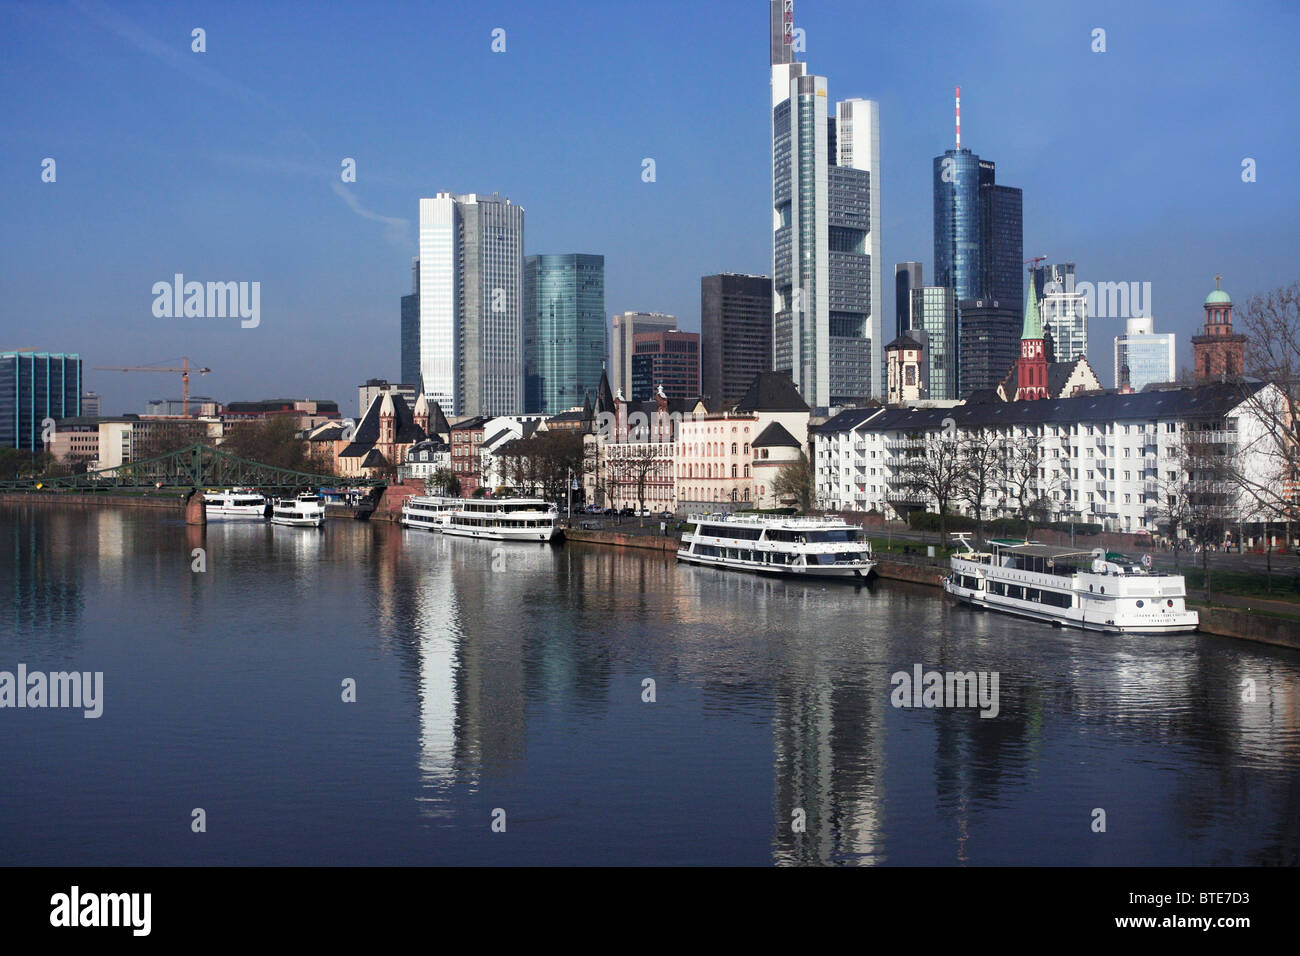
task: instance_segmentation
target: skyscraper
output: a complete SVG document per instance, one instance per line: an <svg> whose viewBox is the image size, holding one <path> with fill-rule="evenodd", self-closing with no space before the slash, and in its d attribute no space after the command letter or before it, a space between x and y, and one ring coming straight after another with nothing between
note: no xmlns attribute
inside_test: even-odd
<svg viewBox="0 0 1300 956"><path fill-rule="evenodd" d="M759 373L771 370L772 346L771 277L734 274L720 274L701 278L701 361L700 388L712 408L716 402L727 408L739 400Z"/></svg>
<svg viewBox="0 0 1300 956"><path fill-rule="evenodd" d="M1114 380L1117 388L1127 387L1139 392L1148 384L1175 381L1175 333L1154 333L1153 317L1127 318L1125 333L1114 338Z"/></svg>
<svg viewBox="0 0 1300 956"><path fill-rule="evenodd" d="M1021 309L1012 307L1011 303L996 299L975 299L959 303L960 343L958 359L958 387L952 398L965 398L974 390L995 389L1020 354L1022 324Z"/></svg>
<svg viewBox="0 0 1300 956"><path fill-rule="evenodd" d="M953 289L943 286L928 286L912 290L911 320L913 324L909 336L923 345L922 358L926 365L925 380L930 390L921 398L938 401L957 400L958 386L956 305Z"/></svg>
<svg viewBox="0 0 1300 956"><path fill-rule="evenodd" d="M497 195L439 193L435 198L420 199L420 324L420 370L427 398L457 416L518 414L524 407L523 325L522 320L524 209Z"/></svg>
<svg viewBox="0 0 1300 956"><path fill-rule="evenodd" d="M49 418L56 421L81 415L82 361L78 355L29 351L0 351L0 446L31 452L44 448L44 419Z"/></svg>
<svg viewBox="0 0 1300 956"><path fill-rule="evenodd" d="M418 384L420 380L420 341L419 330L420 324L419 301L419 259L414 259L412 268L413 293L401 297L401 328L400 378L403 383Z"/></svg>
<svg viewBox="0 0 1300 956"><path fill-rule="evenodd" d="M1045 265L1035 268L1033 281L1040 304L1040 308L1048 350L1048 362L1069 362L1081 356L1087 357L1088 337L1086 299L1083 293L1075 290L1075 263Z"/></svg>
<svg viewBox="0 0 1300 956"><path fill-rule="evenodd" d="M1021 269L1023 262L1022 191L1017 188L997 185L995 164L961 146L960 87L956 92L956 145L933 160L933 209L935 284L953 288L957 303L958 368L961 381L960 366L966 358L963 307L966 302L996 302L1015 316L1009 328L1016 329L1023 314L1024 289ZM971 378L984 380L982 370Z"/></svg>
<svg viewBox="0 0 1300 956"><path fill-rule="evenodd" d="M790 376L807 402L821 408L882 396L884 375L880 272L879 119L877 102L850 98L828 111L827 78L808 74L805 64L793 62L793 0L770 0L773 203L773 368Z"/></svg>
<svg viewBox="0 0 1300 956"><path fill-rule="evenodd" d="M895 336L902 336L911 326L910 318L911 290L923 287L923 264L914 260L895 264L895 301L896 321Z"/></svg>
<svg viewBox="0 0 1300 956"><path fill-rule="evenodd" d="M700 333L679 331L648 331L633 335L631 393L628 397L633 401L647 401L661 387L668 398L694 398L700 394Z"/></svg>
<svg viewBox="0 0 1300 956"><path fill-rule="evenodd" d="M677 330L677 318L669 314L652 312L626 312L612 316L611 328L609 379L612 391L616 394L621 391L625 397L630 396L632 384L632 338L637 332L668 331Z"/></svg>
<svg viewBox="0 0 1300 956"><path fill-rule="evenodd" d="M525 261L524 310L525 412L551 415L581 405L588 394L594 402L604 367L606 344L604 281L604 256L587 254L531 255Z"/></svg>

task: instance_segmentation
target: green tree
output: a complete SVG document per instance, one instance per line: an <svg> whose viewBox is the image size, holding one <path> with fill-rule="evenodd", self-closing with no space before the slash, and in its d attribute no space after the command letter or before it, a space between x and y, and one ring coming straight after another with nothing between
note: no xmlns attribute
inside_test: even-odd
<svg viewBox="0 0 1300 956"><path fill-rule="evenodd" d="M773 480L772 487L773 495L779 499L795 498L800 510L806 512L812 509L815 503L815 494L814 475L811 461L804 452L800 451L798 460L781 468Z"/></svg>

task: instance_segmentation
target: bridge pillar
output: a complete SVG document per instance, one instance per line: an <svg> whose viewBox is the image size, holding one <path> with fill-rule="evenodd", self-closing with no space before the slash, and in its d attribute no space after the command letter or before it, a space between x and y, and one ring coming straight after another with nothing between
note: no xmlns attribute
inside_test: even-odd
<svg viewBox="0 0 1300 956"><path fill-rule="evenodd" d="M185 519L187 525L193 525L202 526L206 524L205 496L201 492L195 491L187 498L185 506Z"/></svg>

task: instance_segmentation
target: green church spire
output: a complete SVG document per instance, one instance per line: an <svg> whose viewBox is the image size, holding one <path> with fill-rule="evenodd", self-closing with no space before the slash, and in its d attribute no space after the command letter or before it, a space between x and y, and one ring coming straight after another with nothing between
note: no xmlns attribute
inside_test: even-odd
<svg viewBox="0 0 1300 956"><path fill-rule="evenodd" d="M1033 339L1040 339L1044 338L1038 307L1034 283L1031 276L1029 283L1022 334L1022 340Z"/></svg>

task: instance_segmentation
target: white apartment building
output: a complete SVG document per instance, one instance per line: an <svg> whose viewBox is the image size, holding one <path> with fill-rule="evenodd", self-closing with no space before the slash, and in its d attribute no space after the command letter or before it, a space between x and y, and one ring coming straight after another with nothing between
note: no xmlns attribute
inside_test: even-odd
<svg viewBox="0 0 1300 956"><path fill-rule="evenodd" d="M1093 522L1112 532L1158 531L1167 495L1182 473L1177 452L1185 431L1193 429L1204 439L1240 453L1239 466L1262 482L1271 464L1265 448L1264 427L1246 396L1272 385L1217 383L1128 394L1108 393L1053 400L964 404L948 408L875 408L848 410L813 429L815 481L819 507L831 510L873 510L898 519L919 508L935 511L938 503L908 480L912 456L925 454L928 443L966 438L981 430L1013 449L1031 444L1039 449L1040 465L1032 483L1034 499L1042 499L1048 520ZM984 501L984 515L987 519L1020 515L1017 483L1000 475L992 480ZM974 511L967 502L951 501L950 510L968 515Z"/></svg>

